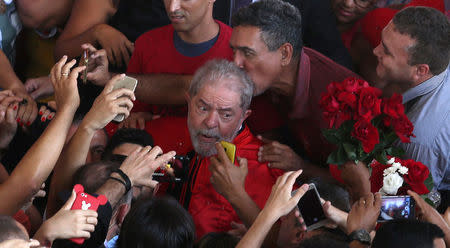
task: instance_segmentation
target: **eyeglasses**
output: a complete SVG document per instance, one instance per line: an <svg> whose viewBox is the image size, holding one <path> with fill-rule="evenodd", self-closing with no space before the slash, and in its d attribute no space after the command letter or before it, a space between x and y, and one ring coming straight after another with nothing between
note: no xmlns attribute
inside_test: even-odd
<svg viewBox="0 0 450 248"><path fill-rule="evenodd" d="M354 0L355 3L358 7L365 8L369 7L374 1L372 0Z"/></svg>

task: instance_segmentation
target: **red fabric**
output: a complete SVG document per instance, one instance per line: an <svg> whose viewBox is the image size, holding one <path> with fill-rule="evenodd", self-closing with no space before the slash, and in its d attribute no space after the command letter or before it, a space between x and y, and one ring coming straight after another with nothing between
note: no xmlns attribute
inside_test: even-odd
<svg viewBox="0 0 450 248"><path fill-rule="evenodd" d="M229 40L231 36L232 28L216 20L219 25L220 30L218 39L212 48L200 56L192 57L187 57L178 52L175 48L173 40L174 30L172 25L168 25L160 28L154 29L140 36L135 43L135 49L133 53L128 66L127 73L146 74L152 74L163 73L172 74L193 75L197 69L209 60L217 58L232 60L233 54L229 44ZM185 106L180 107L158 106L151 106L142 102L136 101L133 108L132 112L152 112L156 114L168 115L185 115L187 110Z"/></svg>
<svg viewBox="0 0 450 248"><path fill-rule="evenodd" d="M197 159L193 158L189 174L191 175L196 172L195 180L193 183L184 185L182 195L180 202L184 205L185 198L189 191L192 194L190 200L188 210L192 216L195 224L197 238L201 238L204 235L210 232L225 232L231 229L230 222L241 222L230 203L223 197L217 193L210 182L211 173L208 168L210 163L209 158L198 158L199 162L195 163ZM245 183L245 188L247 192L260 208L262 209L271 192L272 186L275 182L278 176L282 175L283 171L276 169L270 169L266 163L262 164L257 161L257 156L258 150L262 143L246 128L232 141L236 146L236 155L239 157L245 157L248 161L248 173Z"/></svg>
<svg viewBox="0 0 450 248"><path fill-rule="evenodd" d="M329 154L334 147L329 144L321 134L321 129L327 128L327 123L324 119L319 104L321 94L326 91L327 85L334 81L342 81L348 77L355 77L360 78L355 73L336 63L324 55L312 49L305 47L302 52L300 61L297 86L293 102L288 102L288 106L276 103L266 94L255 98L254 104L252 106L252 114L250 115L248 123L251 130L258 130L260 134L266 132L285 124L287 124L295 139L303 146L309 159L314 163L319 164L324 164Z"/></svg>
<svg viewBox="0 0 450 248"><path fill-rule="evenodd" d="M355 35L361 27L360 21L359 21L355 23L352 28L342 33L341 34L341 38L343 42L345 47L350 51L351 49L352 42L355 36Z"/></svg>
<svg viewBox="0 0 450 248"><path fill-rule="evenodd" d="M24 226L28 233L31 233L31 223L29 217L23 210L19 210L13 217L16 221L20 223Z"/></svg>
<svg viewBox="0 0 450 248"><path fill-rule="evenodd" d="M368 40L372 47L377 47L381 40L381 33L384 28L390 21L399 10L392 9L388 8L378 8L366 14L366 16L362 19L361 24L362 30L364 37ZM445 5L443 0L414 0L407 4L403 8L414 6L423 6L435 8L445 14Z"/></svg>

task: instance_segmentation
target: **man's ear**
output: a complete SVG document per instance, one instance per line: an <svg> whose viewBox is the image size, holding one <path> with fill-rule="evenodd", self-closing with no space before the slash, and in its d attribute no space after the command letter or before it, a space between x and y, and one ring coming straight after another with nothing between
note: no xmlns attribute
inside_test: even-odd
<svg viewBox="0 0 450 248"><path fill-rule="evenodd" d="M284 43L279 49L281 53L281 64L282 66L286 66L290 64L292 60L293 56L293 48L292 44L288 43Z"/></svg>
<svg viewBox="0 0 450 248"><path fill-rule="evenodd" d="M185 92L185 99L188 105L190 103L191 99L191 98L188 92Z"/></svg>
<svg viewBox="0 0 450 248"><path fill-rule="evenodd" d="M244 120L250 116L252 112L250 109L249 109L245 111L244 116Z"/></svg>
<svg viewBox="0 0 450 248"><path fill-rule="evenodd" d="M414 66L413 67L412 75L413 79L413 86L415 86L428 79L433 76L431 73L429 66L430 65L424 64L418 64Z"/></svg>

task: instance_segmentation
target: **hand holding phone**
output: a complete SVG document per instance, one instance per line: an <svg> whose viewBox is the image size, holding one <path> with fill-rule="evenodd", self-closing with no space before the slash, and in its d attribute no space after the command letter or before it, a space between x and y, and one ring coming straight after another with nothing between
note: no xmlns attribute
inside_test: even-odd
<svg viewBox="0 0 450 248"><path fill-rule="evenodd" d="M127 76L124 77L124 78L118 81L114 84L113 90L124 88L128 89L134 92L136 88L137 84L137 79ZM125 116L124 114L118 114L113 120L113 121L120 122L124 120Z"/></svg>
<svg viewBox="0 0 450 248"><path fill-rule="evenodd" d="M302 217L307 227L307 231L313 230L322 226L327 223L327 218L323 210L322 205L320 200L320 196L314 184L309 184L309 189L300 200L298 203L298 207Z"/></svg>
<svg viewBox="0 0 450 248"><path fill-rule="evenodd" d="M384 222L395 219L415 219L414 209L415 211L415 201L411 196L405 195L403 196L383 196L381 206L380 215L377 222Z"/></svg>
<svg viewBox="0 0 450 248"><path fill-rule="evenodd" d="M236 146L234 144L224 141L220 141L220 143L224 149L227 156L234 165L235 162L236 150Z"/></svg>

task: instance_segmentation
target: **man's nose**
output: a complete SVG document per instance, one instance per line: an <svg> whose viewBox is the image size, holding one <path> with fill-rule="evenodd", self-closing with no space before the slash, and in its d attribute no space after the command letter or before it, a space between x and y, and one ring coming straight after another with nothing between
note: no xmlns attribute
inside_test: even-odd
<svg viewBox="0 0 450 248"><path fill-rule="evenodd" d="M211 111L207 116L204 122L207 128L209 129L216 128L218 125L218 116L215 112Z"/></svg>
<svg viewBox="0 0 450 248"><path fill-rule="evenodd" d="M167 0L168 2L167 6L169 14L170 13L171 13L175 12L180 9L180 0Z"/></svg>
<svg viewBox="0 0 450 248"><path fill-rule="evenodd" d="M243 69L244 67L244 58L240 52L235 52L234 55L233 59L234 63L240 68Z"/></svg>

